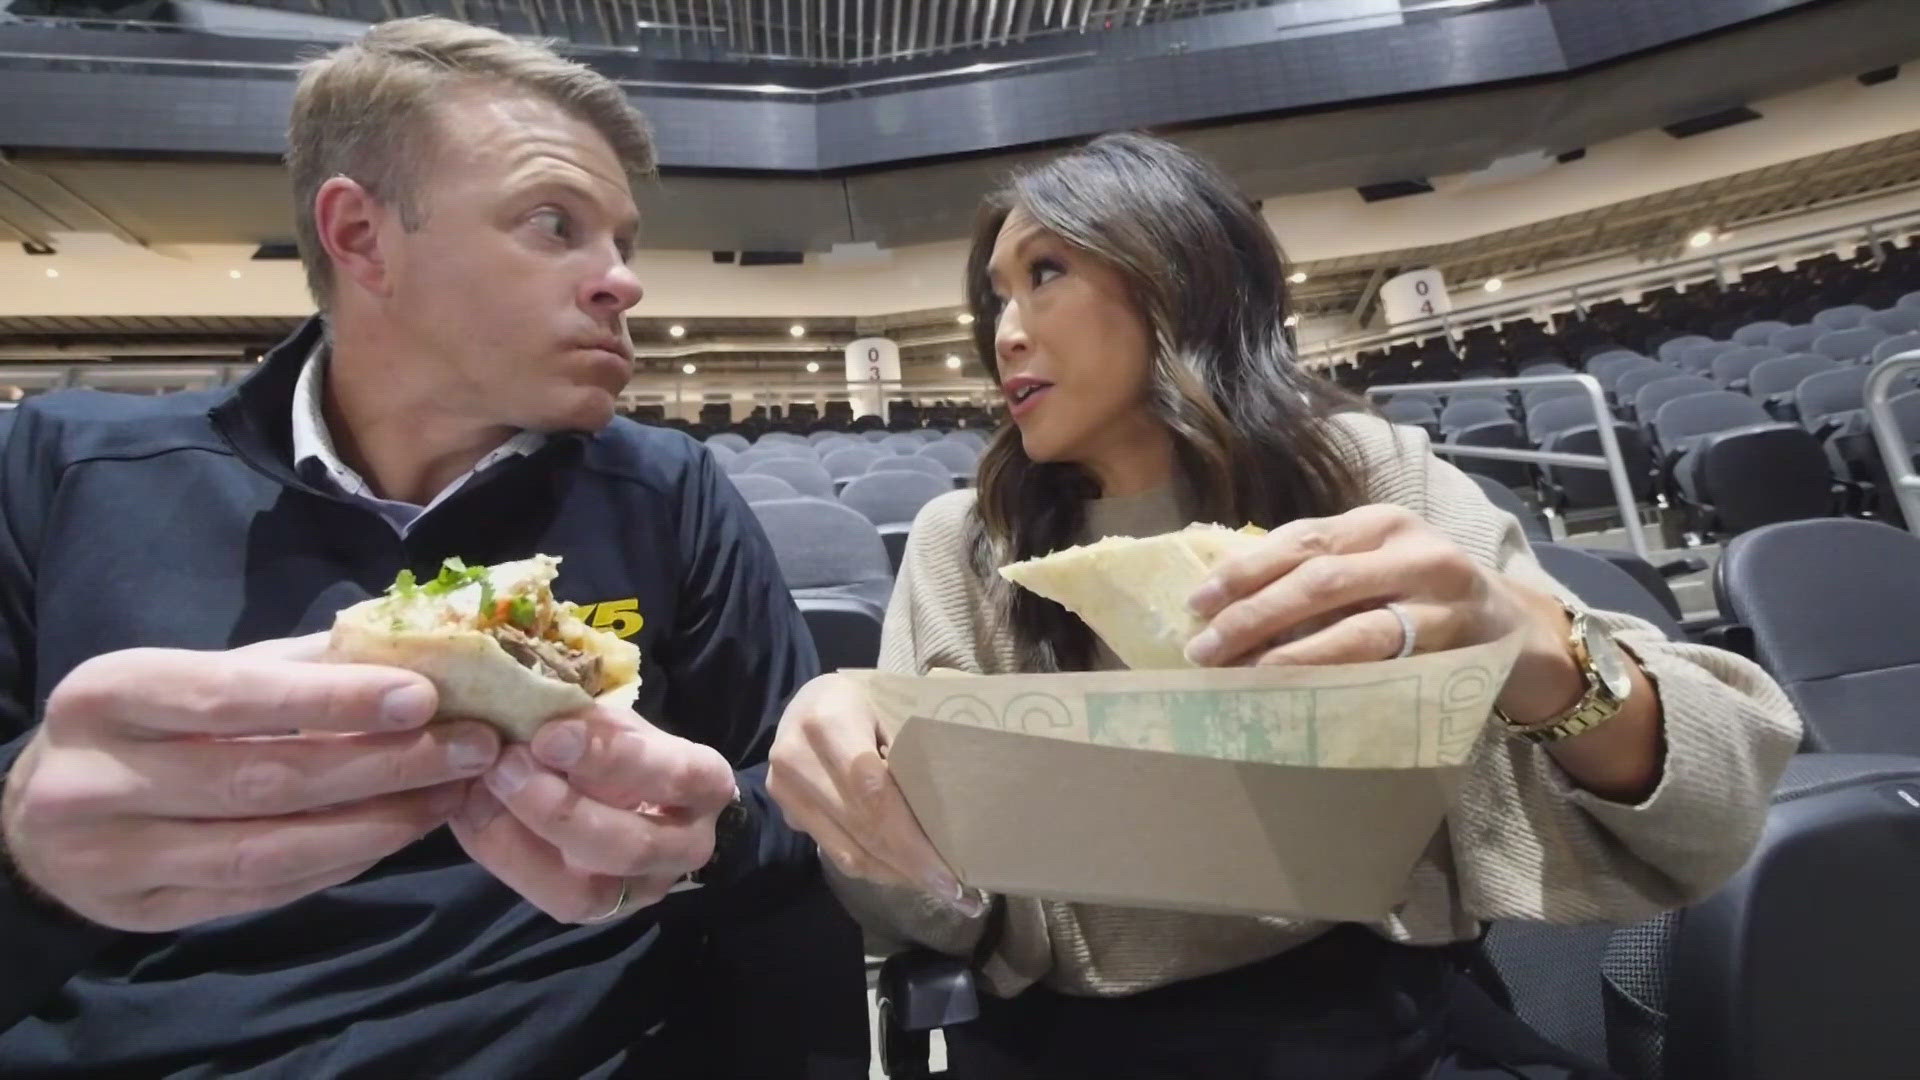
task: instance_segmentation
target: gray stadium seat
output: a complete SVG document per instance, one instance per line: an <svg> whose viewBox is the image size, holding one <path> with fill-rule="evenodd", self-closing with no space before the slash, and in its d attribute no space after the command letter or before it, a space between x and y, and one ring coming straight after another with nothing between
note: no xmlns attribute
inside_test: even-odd
<svg viewBox="0 0 1920 1080"><path fill-rule="evenodd" d="M865 431L862 436L868 443L879 443L890 437L890 433L883 429L876 428Z"/></svg>
<svg viewBox="0 0 1920 1080"><path fill-rule="evenodd" d="M1533 445L1510 418L1472 425L1453 431L1445 441L1449 444L1463 446L1478 446L1520 450L1534 449ZM1525 462L1449 455L1449 459L1464 471L1479 478L1484 478L1505 486L1530 486L1533 478L1533 466Z"/></svg>
<svg viewBox="0 0 1920 1080"><path fill-rule="evenodd" d="M1798 418L1796 395L1799 384L1808 376L1835 369L1837 364L1829 358L1808 352L1761 362L1749 375L1747 393L1762 402L1776 419L1791 420Z"/></svg>
<svg viewBox="0 0 1920 1080"><path fill-rule="evenodd" d="M1669 402L1684 397L1701 393L1718 392L1722 389L1710 380L1698 375L1681 375L1655 381L1641 386L1634 398L1634 412L1643 425L1651 426L1659 409Z"/></svg>
<svg viewBox="0 0 1920 1080"><path fill-rule="evenodd" d="M1546 400L1531 407L1526 414L1526 434L1537 445L1543 443L1549 436L1570 428L1597 423L1591 400L1583 394Z"/></svg>
<svg viewBox="0 0 1920 1080"><path fill-rule="evenodd" d="M1590 356L1585 362L1585 367L1588 372L1599 376L1601 368L1615 364L1627 359L1647 359L1643 355L1631 349L1615 347L1605 349Z"/></svg>
<svg viewBox="0 0 1920 1080"><path fill-rule="evenodd" d="M1673 640L1684 642L1687 638L1674 611L1677 604L1665 582L1651 566L1642 562L1650 576L1635 577L1618 562L1592 551L1560 544L1535 542L1532 546L1536 558L1550 575L1589 605L1600 610L1632 615L1650 622ZM1648 581L1657 582L1664 597L1649 589Z"/></svg>
<svg viewBox="0 0 1920 1080"><path fill-rule="evenodd" d="M974 476L980 453L970 445L941 441L937 441L927 445L920 450L919 455L938 461L949 469L956 480L963 482L970 481Z"/></svg>
<svg viewBox="0 0 1920 1080"><path fill-rule="evenodd" d="M1737 347L1721 354L1713 360L1709 375L1717 383L1729 389L1745 390L1753 369L1766 360L1775 359L1783 355L1770 346L1754 346L1750 347Z"/></svg>
<svg viewBox="0 0 1920 1080"><path fill-rule="evenodd" d="M824 442L834 439L847 437L843 433L830 430L819 430L809 433L806 437L808 442L817 448Z"/></svg>
<svg viewBox="0 0 1920 1080"><path fill-rule="evenodd" d="M922 472L891 470L871 473L853 480L839 493L842 503L858 511L877 527L886 546L891 566L897 574L909 529L918 512L927 502L953 489L950 481Z"/></svg>
<svg viewBox="0 0 1920 1080"><path fill-rule="evenodd" d="M1705 374L1710 370L1714 360L1727 352L1742 347L1731 341L1710 341L1689 346L1679 352L1679 366L1688 373Z"/></svg>
<svg viewBox="0 0 1920 1080"><path fill-rule="evenodd" d="M729 472L741 472L752 471L759 463L775 460L789 460L794 458L789 449L776 446L763 448L757 447L741 453L724 464Z"/></svg>
<svg viewBox="0 0 1920 1080"><path fill-rule="evenodd" d="M1873 314L1873 309L1861 304L1849 304L1823 310L1815 314L1812 321L1813 325L1829 331L1844 330L1859 326L1866 316Z"/></svg>
<svg viewBox="0 0 1920 1080"><path fill-rule="evenodd" d="M945 434L936 428L922 428L911 432L924 444L930 444L943 438Z"/></svg>
<svg viewBox="0 0 1920 1080"><path fill-rule="evenodd" d="M1649 359L1632 352L1615 352L1597 357L1588 364L1587 372L1595 377L1605 390L1611 391L1620 377L1629 371L1655 363Z"/></svg>
<svg viewBox="0 0 1920 1080"><path fill-rule="evenodd" d="M1771 523L1830 514L1834 496L1826 455L1812 435L1796 425L1777 423L1753 399L1727 390L1679 397L1663 405L1655 415L1654 429L1682 502L1690 507L1696 531L1726 536Z"/></svg>
<svg viewBox="0 0 1920 1080"><path fill-rule="evenodd" d="M1889 754L1804 754L1792 760L1776 790L1762 835L1747 865L1715 895L1683 911L1617 932L1602 958L1603 990L1612 1069L1637 1080L1792 1080L1912 1076L1915 1064L1913 1018L1920 1010L1913 970L1920 951L1910 900L1920 888L1920 760Z"/></svg>
<svg viewBox="0 0 1920 1080"><path fill-rule="evenodd" d="M749 503L778 499L799 497L800 493L794 486L777 476L754 472L731 474L730 480Z"/></svg>
<svg viewBox="0 0 1920 1080"><path fill-rule="evenodd" d="M725 444L712 442L710 439L705 445L707 450L723 468L739 456L739 452Z"/></svg>
<svg viewBox="0 0 1920 1080"><path fill-rule="evenodd" d="M1863 406L1865 383L1872 369L1862 366L1844 366L1812 375L1802 381L1795 392L1801 421L1809 430L1818 431L1826 421L1860 410Z"/></svg>
<svg viewBox="0 0 1920 1080"><path fill-rule="evenodd" d="M1609 473L1598 470L1559 465L1541 466L1541 485L1543 497L1559 511L1617 506L1618 502ZM1638 502L1649 502L1655 494L1653 458L1642 428L1616 420L1612 425L1633 499ZM1540 448L1547 451L1602 456L1604 448L1599 427L1590 421L1554 432L1542 441Z"/></svg>
<svg viewBox="0 0 1920 1080"><path fill-rule="evenodd" d="M858 446L838 449L825 455L822 464L836 482L843 483L866 473L873 463L885 456L881 450L864 443Z"/></svg>
<svg viewBox="0 0 1920 1080"><path fill-rule="evenodd" d="M1479 424L1512 421L1511 413L1505 402L1484 398L1454 398L1440 411L1439 422L1443 437L1450 437L1452 432Z"/></svg>
<svg viewBox="0 0 1920 1080"><path fill-rule="evenodd" d="M787 482L802 496L831 499L836 495L832 477L823 466L814 460L795 457L778 457L757 462L744 471L777 477Z"/></svg>
<svg viewBox="0 0 1920 1080"><path fill-rule="evenodd" d="M1518 374L1522 377L1552 374L1571 374L1576 371L1572 366L1556 358L1544 357L1525 361L1518 366Z"/></svg>
<svg viewBox="0 0 1920 1080"><path fill-rule="evenodd" d="M885 608L893 581L885 547L875 526L857 511L830 500L802 498L754 503L751 507L769 539L788 587L797 597L813 595L853 595Z"/></svg>
<svg viewBox="0 0 1920 1080"><path fill-rule="evenodd" d="M1395 424L1422 427L1437 436L1439 429L1438 409L1432 401L1416 397L1395 396L1380 404L1380 415Z"/></svg>
<svg viewBox="0 0 1920 1080"><path fill-rule="evenodd" d="M1844 363L1858 362L1871 355L1873 348L1887 336L1884 332L1872 327L1861 326L1853 328L1825 333L1815 340L1812 351Z"/></svg>
<svg viewBox="0 0 1920 1080"><path fill-rule="evenodd" d="M916 454L910 455L884 455L876 460L870 465L868 473L896 470L920 472L932 476L937 476L952 485L954 478L947 466L937 460Z"/></svg>
<svg viewBox="0 0 1920 1080"><path fill-rule="evenodd" d="M717 445L724 446L736 453L743 453L749 450L751 445L745 437L736 433L725 432L709 436L705 441L710 445Z"/></svg>
<svg viewBox="0 0 1920 1080"><path fill-rule="evenodd" d="M817 456L823 461L832 454L847 449L868 449L867 444L856 437L844 433L832 432L827 434L826 438L813 441L813 447Z"/></svg>
<svg viewBox="0 0 1920 1080"><path fill-rule="evenodd" d="M1442 400L1440 395L1432 391L1418 390L1410 391L1396 391L1383 397L1382 405L1397 401L1416 401L1425 403L1437 412L1442 406Z"/></svg>
<svg viewBox="0 0 1920 1080"><path fill-rule="evenodd" d="M763 433L755 443L755 446L793 445L805 448L810 448L810 441L805 437L794 433L781 431Z"/></svg>
<svg viewBox="0 0 1920 1080"><path fill-rule="evenodd" d="M1677 365L1683 352L1696 345L1711 344L1713 339L1701 335L1693 334L1675 337L1660 344L1657 351L1658 358L1665 363Z"/></svg>
<svg viewBox="0 0 1920 1080"><path fill-rule="evenodd" d="M878 666L884 619L884 607L870 599L848 595L802 595L794 598L809 629L823 673L846 669L871 669Z"/></svg>
<svg viewBox="0 0 1920 1080"><path fill-rule="evenodd" d="M1723 616L1751 629L1755 659L1776 678L1801 713L1810 748L1830 751L1920 753L1920 635L1911 631L1913 614L1920 611L1920 538L1886 524L1850 519L1786 522L1759 529L1731 541L1715 569L1714 587Z"/></svg>
<svg viewBox="0 0 1920 1080"><path fill-rule="evenodd" d="M880 449L897 454L915 454L926 444L914 432L900 432L885 436L879 443Z"/></svg>
<svg viewBox="0 0 1920 1080"><path fill-rule="evenodd" d="M962 429L947 433L946 441L970 443L983 452L991 441L989 433L974 429Z"/></svg>
<svg viewBox="0 0 1920 1080"><path fill-rule="evenodd" d="M1787 354L1791 354L1809 351L1814 340L1827 331L1822 327L1815 325L1797 325L1775 333L1767 343Z"/></svg>
<svg viewBox="0 0 1920 1080"><path fill-rule="evenodd" d="M1613 388L1614 400L1631 409L1639 390L1652 383L1665 379L1685 375L1676 366L1654 363L1650 365L1628 369L1618 377Z"/></svg>
<svg viewBox="0 0 1920 1080"><path fill-rule="evenodd" d="M1446 396L1446 403L1450 403L1477 400L1493 401L1510 407L1510 392L1506 389L1483 387L1472 387L1450 391Z"/></svg>
<svg viewBox="0 0 1920 1080"><path fill-rule="evenodd" d="M1870 358L1871 362L1877 364L1895 355L1910 351L1920 350L1920 332L1910 332L1893 336L1885 339L1875 346Z"/></svg>
<svg viewBox="0 0 1920 1080"><path fill-rule="evenodd" d="M1772 333L1789 328L1787 323L1771 320L1765 320L1746 324L1733 333L1733 340L1742 346L1769 345Z"/></svg>
<svg viewBox="0 0 1920 1080"><path fill-rule="evenodd" d="M1545 519L1538 510L1529 505L1515 490L1486 476L1470 473L1469 477L1478 484L1497 508L1512 515L1519 521L1525 535L1531 540L1547 541L1552 538Z"/></svg>
<svg viewBox="0 0 1920 1080"><path fill-rule="evenodd" d="M1920 310L1920 291L1914 291L1901 296L1897 304L1898 309L1905 310Z"/></svg>
<svg viewBox="0 0 1920 1080"><path fill-rule="evenodd" d="M1899 335L1920 331L1920 309L1902 309L1898 307L1876 312L1864 319L1863 324L1880 330L1890 335Z"/></svg>

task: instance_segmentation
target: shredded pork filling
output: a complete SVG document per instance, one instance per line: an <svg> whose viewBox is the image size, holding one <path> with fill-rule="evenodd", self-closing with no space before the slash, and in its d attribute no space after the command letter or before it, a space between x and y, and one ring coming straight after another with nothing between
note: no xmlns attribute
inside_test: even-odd
<svg viewBox="0 0 1920 1080"><path fill-rule="evenodd" d="M533 637L511 624L504 624L489 631L508 654L518 662L540 674L580 687L590 696L598 696L604 689L605 678L601 658L558 642Z"/></svg>

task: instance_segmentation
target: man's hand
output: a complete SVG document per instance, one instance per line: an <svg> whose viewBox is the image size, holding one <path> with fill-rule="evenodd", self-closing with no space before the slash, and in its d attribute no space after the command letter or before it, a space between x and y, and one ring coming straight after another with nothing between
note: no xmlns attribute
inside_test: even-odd
<svg viewBox="0 0 1920 1080"><path fill-rule="evenodd" d="M159 932L279 906L355 877L444 822L461 803L462 781L488 768L500 747L492 730L475 722L426 726L438 703L432 685L420 676L393 668L323 663L324 634L216 653L142 649L106 654L79 666L53 690L43 720L8 776L0 826L17 871L30 885L89 920L126 931Z"/></svg>
<svg viewBox="0 0 1920 1080"><path fill-rule="evenodd" d="M482 782L472 783L466 804L452 821L453 832L472 857L541 910L561 922L596 922L659 902L683 876L704 866L712 856L716 820L737 792L733 770L718 750L660 731L628 710L598 708L541 726L530 745L510 747Z"/></svg>

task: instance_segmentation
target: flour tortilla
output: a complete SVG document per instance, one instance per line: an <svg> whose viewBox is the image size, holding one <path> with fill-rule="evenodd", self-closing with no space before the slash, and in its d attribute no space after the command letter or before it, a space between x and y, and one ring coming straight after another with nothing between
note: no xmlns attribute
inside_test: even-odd
<svg viewBox="0 0 1920 1080"><path fill-rule="evenodd" d="M1014 584L1061 604L1087 624L1128 668L1139 670L1192 669L1184 654L1185 646L1205 625L1187 609L1187 598L1207 580L1215 564L1227 555L1255 541L1265 531L1251 525L1239 530L1208 524L1146 538L1113 537L1003 567L999 574Z"/></svg>
<svg viewBox="0 0 1920 1080"><path fill-rule="evenodd" d="M331 633L329 655L338 660L401 667L429 678L439 692L438 718L468 718L490 723L511 740L527 741L545 721L599 704L615 708L632 708L639 690L640 651L635 645L583 623L564 605L557 605L556 637L600 658L609 687L595 698L578 686L538 673L513 659L492 636L476 628L481 588L473 583L441 596L384 596L355 605L339 613ZM487 573L498 598L529 594L548 597L559 559L538 555L532 559L491 567Z"/></svg>

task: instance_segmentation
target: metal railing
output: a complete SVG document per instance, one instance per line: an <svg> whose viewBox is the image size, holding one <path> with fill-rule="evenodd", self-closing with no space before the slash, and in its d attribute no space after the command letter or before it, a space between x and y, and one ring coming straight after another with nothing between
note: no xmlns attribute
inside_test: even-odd
<svg viewBox="0 0 1920 1080"><path fill-rule="evenodd" d="M1876 365L1868 377L1864 390L1864 404L1872 433L1885 467L1892 489L1905 518L1908 529L1920 536L1920 474L1915 471L1910 446L1920 433L1902 433L1891 405L1895 380L1904 373L1920 369L1920 349L1893 355Z"/></svg>
<svg viewBox="0 0 1920 1080"><path fill-rule="evenodd" d="M1607 406L1605 394L1597 380L1587 374L1554 374L1511 378L1492 378L1370 386L1365 393L1371 398L1387 397L1397 393L1424 391L1447 395L1461 390L1483 389L1522 390L1546 385L1573 384L1581 388L1593 410L1602 453L1598 455L1496 447L1464 446L1435 441L1431 448L1439 454L1601 470L1608 473L1623 524L1634 553L1650 562L1652 558L1640 521L1638 503L1633 494L1615 428L1616 420Z"/></svg>

